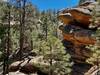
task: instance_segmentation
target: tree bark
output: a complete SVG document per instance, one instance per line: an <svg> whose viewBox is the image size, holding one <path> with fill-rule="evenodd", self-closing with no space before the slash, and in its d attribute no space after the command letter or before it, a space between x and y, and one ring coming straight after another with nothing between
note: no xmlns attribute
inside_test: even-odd
<svg viewBox="0 0 100 75"><path fill-rule="evenodd" d="M25 21L25 10L26 0L23 0L22 13L20 15L20 53L19 51L20 55L20 60L22 60L22 54L24 42L24 33L25 29L24 31ZM19 4L21 10L21 1Z"/></svg>
<svg viewBox="0 0 100 75"><path fill-rule="evenodd" d="M8 15L8 29L7 33L8 37L7 42L7 59L6 57L7 65L7 74L9 71L9 58L10 46L10 16L11 14L10 9L10 5L8 3L8 10L9 8Z"/></svg>

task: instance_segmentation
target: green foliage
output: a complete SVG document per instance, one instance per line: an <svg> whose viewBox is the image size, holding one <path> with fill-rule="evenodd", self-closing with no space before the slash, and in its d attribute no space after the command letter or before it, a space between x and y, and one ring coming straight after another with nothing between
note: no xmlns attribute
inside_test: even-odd
<svg viewBox="0 0 100 75"><path fill-rule="evenodd" d="M96 40L97 40L95 45L92 45L87 48L90 48L92 50L93 54L87 61L89 63L95 65L99 65L100 63L100 29L99 26L95 34L93 34L94 38L96 38ZM100 25L100 12L99 14L100 10L100 5L98 4L97 3L93 9L93 17L91 21L92 21L91 26L95 27Z"/></svg>
<svg viewBox="0 0 100 75"><path fill-rule="evenodd" d="M0 19L0 62L3 60L4 56L3 52L4 54L4 49L3 45L4 47L4 42L6 35L7 31L7 27L5 26L3 22L6 17L5 12L7 9L6 8L7 6L5 5L7 4L1 1L0 4L0 16L1 14Z"/></svg>
<svg viewBox="0 0 100 75"><path fill-rule="evenodd" d="M70 74L71 70L72 63L70 61L71 56L67 53L66 52L64 47L59 38L57 33L60 33L57 30L59 24L57 20L57 16L54 11L49 10L44 12L40 12L36 9L37 8L31 5L32 4L27 4L25 8L25 21L24 30L25 28L24 35L24 43L28 44L28 47L31 43L32 48L33 47L31 51L36 52L38 56L43 56L43 62L44 60L48 62L48 66L46 67L43 65L37 63L37 66L39 66L39 68L43 69L48 72L51 72L56 75L66 75ZM11 13L10 16L11 18L10 23L11 21L10 33L10 37L11 41L10 45L12 46L11 49L11 54L16 51L19 47L20 31L20 22L19 24L21 9L16 7L12 5L10 9ZM2 13L2 16L0 16L0 45L2 45L4 47L6 45L4 41L6 37L5 35L7 32L8 26L7 24L8 20L7 20L8 18L6 12L7 14L7 9L4 8L7 6L2 6L1 4L0 11L2 10L2 12L0 12L1 15ZM2 48L3 50L1 51L0 49L0 57L3 53L4 49Z"/></svg>
<svg viewBox="0 0 100 75"><path fill-rule="evenodd" d="M66 75L70 74L71 70L72 63L70 62L70 58L71 58L69 54L67 53L66 52L64 47L62 43L59 38L58 38L56 33L57 33L58 24L56 15L51 12L52 13L48 12L42 12L40 16L40 18L37 24L37 30L36 27L33 28L35 28L32 32L33 46L33 51L37 53L39 57L40 56L43 56L43 58L41 62L44 61L48 62L48 66L46 65L38 64L38 68L39 67L43 70L44 70L49 73L51 72L55 75L61 74L59 75L63 75L67 74ZM53 17L54 16L56 17Z"/></svg>
<svg viewBox="0 0 100 75"><path fill-rule="evenodd" d="M0 39L4 39L3 38L7 31L7 28L4 26L0 26Z"/></svg>
<svg viewBox="0 0 100 75"><path fill-rule="evenodd" d="M90 48L92 50L93 54L87 61L89 63L95 65L99 63L100 63L100 29L98 29L95 34L94 37L95 37L97 41L95 45L92 45L87 48Z"/></svg>
<svg viewBox="0 0 100 75"><path fill-rule="evenodd" d="M49 67L51 70L52 68L53 73L58 75L58 74L62 75L69 74L71 71L70 66L71 68L72 64L70 64L69 59L70 59L70 55L67 53L66 52L64 49L64 48L60 40L54 36L49 34L47 38L47 41L43 41L45 40L41 41L41 47L40 45L41 49L40 54L44 56L44 60L47 60L48 61L50 66Z"/></svg>

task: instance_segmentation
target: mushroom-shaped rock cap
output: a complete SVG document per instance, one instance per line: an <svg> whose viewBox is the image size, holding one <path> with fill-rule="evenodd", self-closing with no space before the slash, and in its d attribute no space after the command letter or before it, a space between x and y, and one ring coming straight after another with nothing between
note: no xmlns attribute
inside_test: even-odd
<svg viewBox="0 0 100 75"><path fill-rule="evenodd" d="M64 13L62 14L70 13L72 18L83 25L86 25L88 28L88 26L90 23L91 13L88 9L82 8L78 7L80 8L76 8L66 9L60 12ZM65 16L64 14L62 18L59 19L62 19L66 20L71 19L67 17L68 19L65 19L64 15ZM66 23L65 20L64 23ZM67 23L69 23L68 21ZM61 16L61 15L60 14L60 16Z"/></svg>
<svg viewBox="0 0 100 75"><path fill-rule="evenodd" d="M65 14L61 13L60 13L58 17L64 24L68 24L74 20L70 13L63 13Z"/></svg>

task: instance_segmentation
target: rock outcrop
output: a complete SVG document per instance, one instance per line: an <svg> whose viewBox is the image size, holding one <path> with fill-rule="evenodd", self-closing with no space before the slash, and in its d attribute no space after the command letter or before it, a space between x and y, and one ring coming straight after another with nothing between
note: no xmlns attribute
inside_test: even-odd
<svg viewBox="0 0 100 75"><path fill-rule="evenodd" d="M62 21L64 25L59 26L59 28L62 32L63 38L63 43L66 48L66 51L71 55L72 59L72 62L73 60L75 64L74 64L72 68L73 68L72 75L84 75L85 72L89 70L92 65L87 63L86 64L86 59L90 57L91 57L92 52L90 51L92 50L87 49L86 46L90 45L94 45L96 43L96 39L92 37L92 34L96 32L94 31L96 31L98 27L90 28L90 23L91 23L90 19L92 18L92 9L95 5L97 3L93 2L86 2L82 4L77 7L68 9L65 9L59 12L58 18Z"/></svg>

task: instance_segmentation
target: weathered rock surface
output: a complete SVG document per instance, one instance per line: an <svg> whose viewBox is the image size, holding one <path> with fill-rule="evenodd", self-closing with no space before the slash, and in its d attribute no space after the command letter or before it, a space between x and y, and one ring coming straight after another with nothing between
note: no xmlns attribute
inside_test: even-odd
<svg viewBox="0 0 100 75"><path fill-rule="evenodd" d="M86 2L82 4L77 7L69 9L65 9L59 12L58 18L62 21L64 25L62 25L58 28L62 31L63 39L63 41L62 41L65 47L66 47L66 51L71 55L72 59L72 62L73 60L75 64L74 64L72 68L73 68L72 74L70 75L84 75L86 71L87 72L92 66L93 65L87 64L86 59L90 57L91 57L92 52L90 51L92 50L87 49L86 46L90 45L94 45L96 43L96 39L92 37L92 34L95 33L96 29L97 31L97 27L91 28L89 27L91 22L90 20L92 17L92 9L95 5L97 3L93 2ZM89 75L91 75L90 73Z"/></svg>
<svg viewBox="0 0 100 75"><path fill-rule="evenodd" d="M100 75L100 68L96 65L95 65L89 69L85 74L86 75Z"/></svg>
<svg viewBox="0 0 100 75"><path fill-rule="evenodd" d="M47 73L36 65L40 64L44 66L44 67L49 65L48 64L48 62L47 64L44 60L43 62L43 56L37 56L35 57L31 58L33 59L29 59L25 58L27 59L21 61L17 61L13 63L9 66L9 75L12 74L10 75L15 75L13 74L18 75L16 74L21 75L28 75L26 74L35 75L47 75Z"/></svg>

